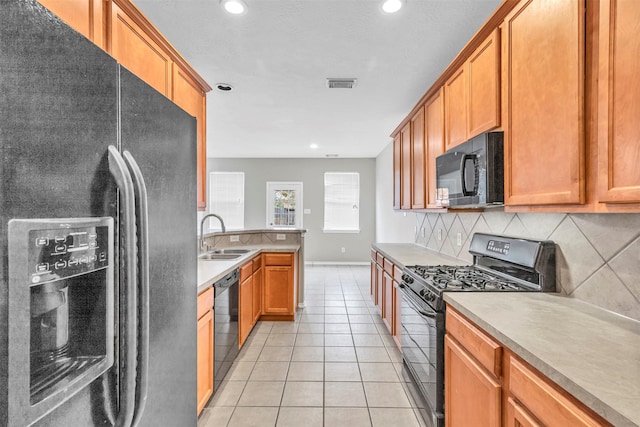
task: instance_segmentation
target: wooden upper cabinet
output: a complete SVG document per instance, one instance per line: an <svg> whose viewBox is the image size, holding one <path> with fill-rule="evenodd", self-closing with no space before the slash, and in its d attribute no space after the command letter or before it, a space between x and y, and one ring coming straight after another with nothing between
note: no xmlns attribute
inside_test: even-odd
<svg viewBox="0 0 640 427"><path fill-rule="evenodd" d="M402 183L401 156L401 134L399 133L394 137L393 144L393 209L400 209L401 203L401 187Z"/></svg>
<svg viewBox="0 0 640 427"><path fill-rule="evenodd" d="M137 22L116 3L111 2L111 20L109 52L116 60L151 86L169 98L171 97L172 74L172 62L170 57Z"/></svg>
<svg viewBox="0 0 640 427"><path fill-rule="evenodd" d="M412 184L411 179L412 175L411 152L411 127L410 123L408 123L401 131L401 192L400 196L401 204L401 209L406 210L411 209L411 199L412 191L411 193Z"/></svg>
<svg viewBox="0 0 640 427"><path fill-rule="evenodd" d="M206 131L206 94L196 82L184 70L174 63L173 65L172 92L171 97L172 101L197 119L197 177L198 209L204 209L206 205L206 196L205 192L206 182L206 143L205 139Z"/></svg>
<svg viewBox="0 0 640 427"><path fill-rule="evenodd" d="M460 144L467 140L467 97L466 66L463 65L453 74L445 84L444 88L445 110L445 151Z"/></svg>
<svg viewBox="0 0 640 427"><path fill-rule="evenodd" d="M426 176L427 186L426 190L428 207L437 207L436 200L436 157L444 152L444 114L443 89L441 89L425 102L425 123L426 169Z"/></svg>
<svg viewBox="0 0 640 427"><path fill-rule="evenodd" d="M522 0L505 18L502 31L503 88L503 116L505 163L505 205L544 205L585 203L584 85L585 29L585 1Z"/></svg>
<svg viewBox="0 0 640 427"><path fill-rule="evenodd" d="M422 209L426 208L425 154L425 141L424 136L425 132L425 110L423 106L411 120L411 172L412 192L411 209Z"/></svg>
<svg viewBox="0 0 640 427"><path fill-rule="evenodd" d="M598 118L598 201L611 203L640 202L640 168L638 164L640 157L640 127L637 122L640 115L640 62L637 57L640 50L640 3L636 0L600 0L599 27Z"/></svg>
<svg viewBox="0 0 640 427"><path fill-rule="evenodd" d="M467 62L468 94L467 139L500 126L501 111L500 106L500 31L497 27L491 35L476 49Z"/></svg>
<svg viewBox="0 0 640 427"><path fill-rule="evenodd" d="M104 28L103 24L104 16L104 2L101 0L37 0L43 5L55 14L67 24L105 50Z"/></svg>

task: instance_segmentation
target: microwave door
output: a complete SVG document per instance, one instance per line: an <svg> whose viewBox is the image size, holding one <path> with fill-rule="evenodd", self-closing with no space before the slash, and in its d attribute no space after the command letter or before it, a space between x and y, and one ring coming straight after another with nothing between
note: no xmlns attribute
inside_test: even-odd
<svg viewBox="0 0 640 427"><path fill-rule="evenodd" d="M465 154L462 156L460 169L461 177L461 187L462 195L474 197L478 195L479 182L478 165L478 156L474 154Z"/></svg>
<svg viewBox="0 0 640 427"><path fill-rule="evenodd" d="M437 204L441 206L449 206L451 200L456 200L462 196L462 189L460 177L461 171L461 164L459 159L464 153L452 152L437 158L436 162L437 172Z"/></svg>

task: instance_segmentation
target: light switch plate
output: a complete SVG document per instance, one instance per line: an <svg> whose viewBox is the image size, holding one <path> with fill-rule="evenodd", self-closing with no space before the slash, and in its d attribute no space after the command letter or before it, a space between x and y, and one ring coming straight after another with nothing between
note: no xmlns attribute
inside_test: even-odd
<svg viewBox="0 0 640 427"><path fill-rule="evenodd" d="M239 236L237 235L231 235L230 237L229 235L230 242L239 242Z"/></svg>
<svg viewBox="0 0 640 427"><path fill-rule="evenodd" d="M276 240L286 240L286 235L284 234L276 234Z"/></svg>

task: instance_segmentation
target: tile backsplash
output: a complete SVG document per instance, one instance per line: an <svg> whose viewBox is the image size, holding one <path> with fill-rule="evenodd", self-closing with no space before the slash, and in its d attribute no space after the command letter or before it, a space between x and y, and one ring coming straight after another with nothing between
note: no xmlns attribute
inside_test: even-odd
<svg viewBox="0 0 640 427"><path fill-rule="evenodd" d="M472 262L472 257L468 251L472 233L481 232L541 240L553 240L557 246L557 263L558 291L567 296L576 298L640 321L640 214L595 214L507 213L499 211L460 213L416 213L416 230L415 243L449 256Z"/></svg>

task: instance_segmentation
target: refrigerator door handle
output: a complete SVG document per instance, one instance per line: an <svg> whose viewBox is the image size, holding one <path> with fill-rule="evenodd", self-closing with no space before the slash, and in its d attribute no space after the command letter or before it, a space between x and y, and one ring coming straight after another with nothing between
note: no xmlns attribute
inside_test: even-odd
<svg viewBox="0 0 640 427"><path fill-rule="evenodd" d="M138 165L129 151L123 151L123 157L132 175L136 202L136 212L138 240L139 305L140 309L138 321L140 332L138 347L138 359L136 401L132 426L137 426L141 418L146 403L148 378L149 342L149 255L147 191L144 178Z"/></svg>
<svg viewBox="0 0 640 427"><path fill-rule="evenodd" d="M119 316L120 320L119 327L120 356L119 361L119 411L114 427L129 427L132 422L135 406L137 339L137 309L136 292L137 288L136 259L135 198L133 182L124 160L115 146L111 145L108 148L109 170L115 181L121 196L120 228L122 245L120 249L120 273L124 278L124 286L119 286Z"/></svg>

